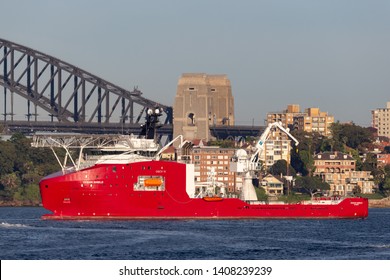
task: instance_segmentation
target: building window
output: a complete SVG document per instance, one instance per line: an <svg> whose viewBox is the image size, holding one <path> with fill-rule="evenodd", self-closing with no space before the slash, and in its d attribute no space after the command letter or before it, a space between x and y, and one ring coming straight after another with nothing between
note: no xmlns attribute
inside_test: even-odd
<svg viewBox="0 0 390 280"><path fill-rule="evenodd" d="M188 115L187 124L191 126L194 126L195 124L195 114L193 113L189 113Z"/></svg>

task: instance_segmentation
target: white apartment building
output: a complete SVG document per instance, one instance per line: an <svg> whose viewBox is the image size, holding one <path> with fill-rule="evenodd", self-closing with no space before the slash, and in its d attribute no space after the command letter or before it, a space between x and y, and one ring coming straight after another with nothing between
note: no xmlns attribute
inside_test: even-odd
<svg viewBox="0 0 390 280"><path fill-rule="evenodd" d="M390 138L390 102L387 102L387 107L385 108L379 108L372 111L372 127L376 128L378 136L385 136Z"/></svg>

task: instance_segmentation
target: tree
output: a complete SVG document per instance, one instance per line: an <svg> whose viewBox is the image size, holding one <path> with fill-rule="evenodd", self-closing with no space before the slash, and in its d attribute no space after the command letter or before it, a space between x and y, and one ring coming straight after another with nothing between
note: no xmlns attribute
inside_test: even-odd
<svg viewBox="0 0 390 280"><path fill-rule="evenodd" d="M291 156L291 164L295 171L302 174L304 176L308 175L310 176L315 169L314 164L314 160L313 155L323 151L327 151L331 149L330 140L326 138L322 135L316 132L311 133L297 130L292 132L293 134L299 142L298 151L292 151Z"/></svg>
<svg viewBox="0 0 390 280"><path fill-rule="evenodd" d="M385 165L384 169L385 175L386 177L390 177L390 164L386 165Z"/></svg>
<svg viewBox="0 0 390 280"><path fill-rule="evenodd" d="M21 185L21 182L19 178L16 173L9 173L11 174L2 175L0 179L0 184L3 190L2 192L2 196L7 200L13 200L14 194L17 192Z"/></svg>
<svg viewBox="0 0 390 280"><path fill-rule="evenodd" d="M332 145L334 151L340 151L345 152L345 145L351 148L356 149L362 152L364 147L364 144L373 142L375 138L372 130L353 124L355 123L347 124L341 124L338 122L332 124L331 128L332 132L332 138L333 142Z"/></svg>
<svg viewBox="0 0 390 280"><path fill-rule="evenodd" d="M309 177L315 171L314 160L313 155L308 151L303 150L299 152L299 155L304 165L305 171L305 172Z"/></svg>
<svg viewBox="0 0 390 280"><path fill-rule="evenodd" d="M314 155L314 153L318 153L323 151L327 151L330 149L329 145L330 145L325 136L322 135L317 132L308 132L301 130L296 130L292 131L293 136L299 141L298 150L302 150L311 151Z"/></svg>
<svg viewBox="0 0 390 280"><path fill-rule="evenodd" d="M14 161L14 167L15 171L20 171L18 172L24 173L29 171L25 168L29 166L25 164L30 161L30 160L29 156L33 150L31 147L31 139L26 138L23 134L19 133L15 133L10 139L9 142L12 143L15 148L16 159Z"/></svg>
<svg viewBox="0 0 390 280"><path fill-rule="evenodd" d="M309 194L313 197L316 193L320 193L325 190L330 190L330 185L327 183L322 181L319 177L314 177L307 176L303 177L299 177L296 179L294 189L295 189L304 193L308 193Z"/></svg>
<svg viewBox="0 0 390 280"><path fill-rule="evenodd" d="M6 141L0 140L0 199L6 200L16 205L21 203L31 205L36 205L40 200L38 183L40 179L45 176L58 170L58 164L56 159L52 152L46 148L31 148L31 139L27 138L23 135L17 133L12 136L10 140Z"/></svg>
<svg viewBox="0 0 390 280"><path fill-rule="evenodd" d="M390 194L390 177L386 177L382 184L379 185L379 188L381 192L387 196L389 196Z"/></svg>
<svg viewBox="0 0 390 280"><path fill-rule="evenodd" d="M10 174L10 173L14 172L14 166L15 162L17 159L16 150L13 144L8 141L0 141L0 175Z"/></svg>
<svg viewBox="0 0 390 280"><path fill-rule="evenodd" d="M286 160L279 160L274 163L274 164L270 169L270 173L273 175L280 175L287 176L285 175L295 176L296 174L296 172L292 166L288 164Z"/></svg>
<svg viewBox="0 0 390 280"><path fill-rule="evenodd" d="M361 187L360 186L356 186L354 187L352 192L354 196L360 195L361 193Z"/></svg>
<svg viewBox="0 0 390 280"><path fill-rule="evenodd" d="M387 165L377 173L375 177L377 184L378 182L379 189L384 195L389 196L390 194L390 165Z"/></svg>
<svg viewBox="0 0 390 280"><path fill-rule="evenodd" d="M225 140L212 140L207 143L210 146L218 146L222 148L234 148L236 143L234 142L236 141L227 139Z"/></svg>
<svg viewBox="0 0 390 280"><path fill-rule="evenodd" d="M368 171L372 171L376 170L377 164L377 158L375 154L369 153L366 156L366 158L362 165L361 170Z"/></svg>

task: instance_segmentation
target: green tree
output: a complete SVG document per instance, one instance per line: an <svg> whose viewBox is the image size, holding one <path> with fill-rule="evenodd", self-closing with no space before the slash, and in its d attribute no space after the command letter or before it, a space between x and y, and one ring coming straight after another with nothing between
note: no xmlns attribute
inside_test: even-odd
<svg viewBox="0 0 390 280"><path fill-rule="evenodd" d="M360 156L359 151L351 148L347 148L349 149L344 149L346 150L345 152L350 154L356 162L356 170L360 171L362 170L363 162L361 157Z"/></svg>
<svg viewBox="0 0 390 280"><path fill-rule="evenodd" d="M332 134L332 145L334 151L340 151L345 152L345 145L353 149L356 149L363 153L364 145L372 142L375 138L372 130L353 124L341 124L338 122L332 124L331 128Z"/></svg>
<svg viewBox="0 0 390 280"><path fill-rule="evenodd" d="M6 174L1 176L0 179L0 186L2 190L2 195L5 200L13 200L13 198L15 194L21 186L21 182L20 179L16 173L9 173L11 174Z"/></svg>
<svg viewBox="0 0 390 280"><path fill-rule="evenodd" d="M303 176L310 175L314 172L314 160L313 155L320 152L326 151L331 149L330 140L324 136L318 133L309 133L304 131L294 130L293 134L299 142L298 149L292 151L291 156L291 164L295 171L302 174Z"/></svg>
<svg viewBox="0 0 390 280"><path fill-rule="evenodd" d="M207 144L210 146L218 146L222 148L234 148L235 146L235 142L234 140L230 140L226 139L227 140L213 140L208 142Z"/></svg>
<svg viewBox="0 0 390 280"><path fill-rule="evenodd" d="M305 170L305 174L308 174L310 177L315 170L314 161L313 155L308 151L303 150L299 152L299 155L304 165Z"/></svg>
<svg viewBox="0 0 390 280"><path fill-rule="evenodd" d="M0 175L10 174L10 173L14 172L14 166L15 162L17 159L16 150L14 146L11 142L7 141L0 141Z"/></svg>
<svg viewBox="0 0 390 280"><path fill-rule="evenodd" d="M366 158L362 165L361 170L368 171L375 171L377 168L377 158L375 154L369 153L366 156Z"/></svg>
<svg viewBox="0 0 390 280"><path fill-rule="evenodd" d="M322 181L319 177L314 177L307 176L303 177L297 177L295 184L294 189L303 192L301 193L306 193L311 195L312 197L317 193L319 193L325 190L330 190L330 185L327 183Z"/></svg>
<svg viewBox="0 0 390 280"><path fill-rule="evenodd" d="M265 189L262 187L255 187L255 191L257 196L257 200L262 201L267 201L268 199L268 195L266 193Z"/></svg>
<svg viewBox="0 0 390 280"><path fill-rule="evenodd" d="M16 133L7 141L0 140L0 199L8 201L17 204L25 204L30 205L39 203L39 190L38 183L41 178L51 173L58 171L58 162L50 149L45 148L31 148L31 139L27 138L24 135ZM63 155L64 151L61 150L60 157Z"/></svg>
<svg viewBox="0 0 390 280"><path fill-rule="evenodd" d="M384 195L389 196L390 194L390 177L386 177L382 184L381 183L379 187L380 189L380 190Z"/></svg>
<svg viewBox="0 0 390 280"><path fill-rule="evenodd" d="M280 175L287 176L285 175L295 176L296 174L296 172L293 167L289 164L288 164L286 160L279 160L274 163L274 164L270 169L270 173L273 175Z"/></svg>
<svg viewBox="0 0 390 280"><path fill-rule="evenodd" d="M26 163L30 162L30 154L33 150L31 146L31 140L27 138L22 134L20 133L13 134L9 142L12 143L15 148L16 158L14 161L14 167L15 171L19 171L19 172L23 173L27 172L26 167L28 167L28 163L26 166Z"/></svg>
<svg viewBox="0 0 390 280"><path fill-rule="evenodd" d="M390 177L390 164L386 165L384 167L384 172L386 177Z"/></svg>
<svg viewBox="0 0 390 280"><path fill-rule="evenodd" d="M38 205L41 201L40 193L39 188L37 184L30 184L26 186L23 191L23 198L24 202L30 204L34 205Z"/></svg>

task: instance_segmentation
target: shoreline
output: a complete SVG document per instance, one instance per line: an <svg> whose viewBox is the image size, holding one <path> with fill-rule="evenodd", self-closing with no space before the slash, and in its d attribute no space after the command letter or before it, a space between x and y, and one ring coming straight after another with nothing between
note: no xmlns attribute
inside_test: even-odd
<svg viewBox="0 0 390 280"><path fill-rule="evenodd" d="M0 207L41 207L43 206L39 203L32 203L14 202L10 202L0 201Z"/></svg>
<svg viewBox="0 0 390 280"><path fill-rule="evenodd" d="M378 199L369 199L369 208L390 208L390 197L386 197L388 198Z"/></svg>

